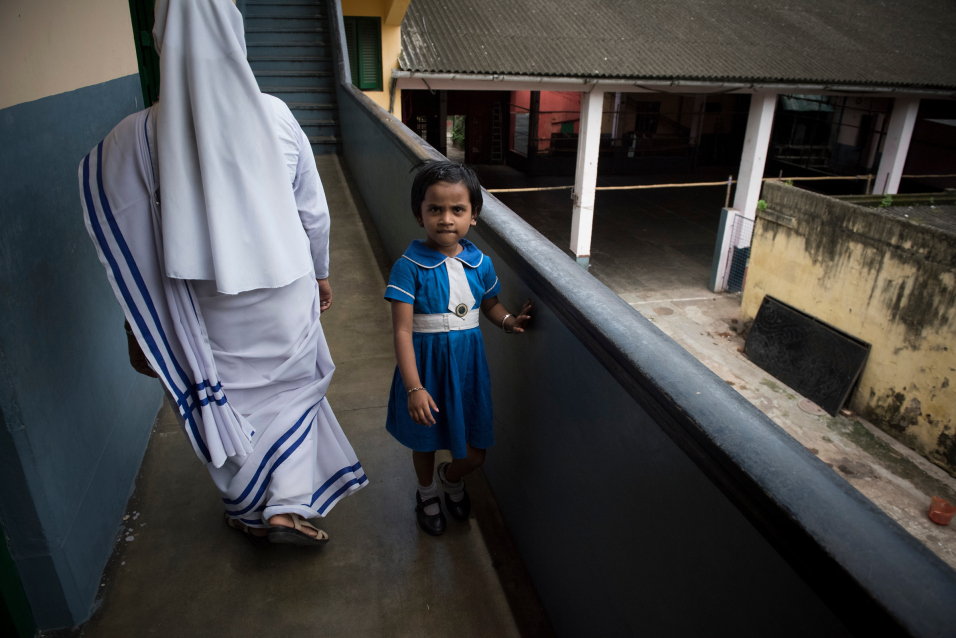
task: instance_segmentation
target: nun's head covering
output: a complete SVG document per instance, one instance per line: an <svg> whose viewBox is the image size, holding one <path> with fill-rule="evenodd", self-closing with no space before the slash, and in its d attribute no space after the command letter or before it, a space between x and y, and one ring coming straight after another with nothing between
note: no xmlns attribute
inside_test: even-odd
<svg viewBox="0 0 956 638"><path fill-rule="evenodd" d="M156 0L153 39L160 58L161 82L156 124L165 269L170 278L215 280L219 292L233 294L250 289L282 287L313 271L308 240L300 222L290 180L274 129L270 107L265 103L247 61L242 16L230 0Z"/></svg>

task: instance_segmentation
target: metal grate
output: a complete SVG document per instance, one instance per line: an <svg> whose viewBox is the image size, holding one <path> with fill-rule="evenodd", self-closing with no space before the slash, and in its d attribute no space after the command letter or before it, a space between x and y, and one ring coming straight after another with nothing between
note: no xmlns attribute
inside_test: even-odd
<svg viewBox="0 0 956 638"><path fill-rule="evenodd" d="M427 140L428 118L421 115L416 117L415 122L415 131L423 140Z"/></svg>
<svg viewBox="0 0 956 638"><path fill-rule="evenodd" d="M754 221L740 214L735 214L731 229L731 241L725 266L727 277L726 292L737 293L742 292L745 282L747 269L749 261L754 225Z"/></svg>

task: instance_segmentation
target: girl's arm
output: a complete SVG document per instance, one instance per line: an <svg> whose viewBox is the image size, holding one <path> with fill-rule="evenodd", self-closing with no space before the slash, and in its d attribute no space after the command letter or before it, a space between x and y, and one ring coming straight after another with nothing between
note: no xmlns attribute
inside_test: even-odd
<svg viewBox="0 0 956 638"><path fill-rule="evenodd" d="M413 315L414 309L412 305L404 302L391 300L392 313L394 346L399 370L406 390L422 387L416 360L413 342ZM413 421L422 425L430 426L436 423L431 411L439 412L437 406L427 390L421 389L408 393L408 410Z"/></svg>
<svg viewBox="0 0 956 638"><path fill-rule="evenodd" d="M483 313L491 322L508 332L523 333L530 319L530 312L532 308L530 299L524 303L518 316L511 315L506 318L502 327L502 319L511 313L498 301L497 296L482 301L480 306Z"/></svg>

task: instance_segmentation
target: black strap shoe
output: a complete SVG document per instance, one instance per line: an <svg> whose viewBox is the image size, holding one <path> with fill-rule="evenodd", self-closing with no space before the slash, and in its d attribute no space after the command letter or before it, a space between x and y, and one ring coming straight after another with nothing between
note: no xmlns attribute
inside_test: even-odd
<svg viewBox="0 0 956 638"><path fill-rule="evenodd" d="M449 494L446 493L444 499L446 508L449 514L457 521L465 521L469 518L471 507L471 503L470 498L467 492L463 491L463 498L457 502L452 501Z"/></svg>
<svg viewBox="0 0 956 638"><path fill-rule="evenodd" d="M418 523L422 530L431 535L438 536L444 533L446 528L446 520L440 508L440 499L436 496L423 501L420 495L416 489L416 499L417 505L415 509ZM424 508L432 504L439 505L439 512L435 515L429 515L425 513Z"/></svg>
<svg viewBox="0 0 956 638"><path fill-rule="evenodd" d="M460 501L456 502L451 499L449 494L446 491L444 499L446 508L449 514L457 521L464 521L468 519L471 511L471 502L468 493L463 488L463 497ZM444 477L445 471L450 463L445 462L438 465L437 473L442 487L447 489L447 482Z"/></svg>

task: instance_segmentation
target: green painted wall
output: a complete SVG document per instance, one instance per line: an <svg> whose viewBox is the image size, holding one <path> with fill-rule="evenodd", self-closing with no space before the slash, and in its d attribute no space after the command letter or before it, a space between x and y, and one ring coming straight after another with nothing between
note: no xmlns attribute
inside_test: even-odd
<svg viewBox="0 0 956 638"><path fill-rule="evenodd" d="M128 364L122 314L84 226L78 188L77 168L80 161L123 117L142 108L143 97L138 73L0 110L0 331L0 518L8 539L10 553L40 629L77 625L89 616L102 570L111 551L161 397L158 383L135 373Z"/></svg>

